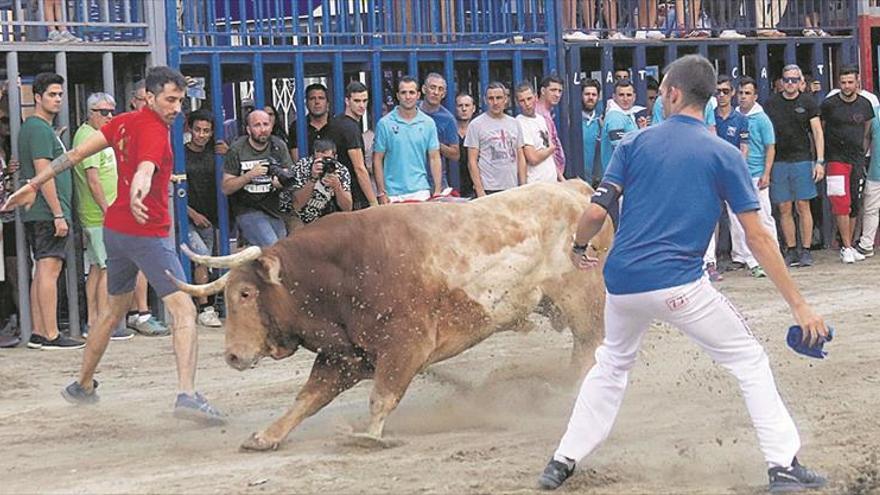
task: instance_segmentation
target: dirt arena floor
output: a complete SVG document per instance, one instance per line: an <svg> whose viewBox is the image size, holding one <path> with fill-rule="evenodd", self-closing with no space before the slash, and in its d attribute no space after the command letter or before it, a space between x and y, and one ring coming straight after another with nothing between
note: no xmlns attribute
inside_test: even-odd
<svg viewBox="0 0 880 495"><path fill-rule="evenodd" d="M295 431L276 453L241 453L237 447L252 432L264 427L287 408L306 377L313 357L305 350L282 362L264 361L255 369L240 374L223 364L223 331L202 328L198 387L231 417L226 427L202 427L174 419L170 414L176 383L170 337L113 342L99 370L101 402L93 407L71 407L58 393L77 371L82 351L0 350L0 493L240 493L245 494L534 493L536 479L560 438L575 396L575 387L557 378L567 363L571 336L555 332L542 320L539 330L526 335L501 334L418 377L388 424L387 437L400 445L378 450L354 446L345 432L365 427L369 381L353 388ZM783 342L791 315L768 281L751 279L743 272L731 272L718 286L742 309L770 356L780 390L802 433L801 461L827 474L833 482L824 493L849 494L880 493L880 259L843 267L834 252L827 251L817 255L818 266L794 271L807 297L837 330L827 361L811 360L792 353ZM609 441L584 464L560 492L598 494L647 493L763 493L766 489L766 469L736 383L675 329L657 325L647 336L619 418Z"/></svg>

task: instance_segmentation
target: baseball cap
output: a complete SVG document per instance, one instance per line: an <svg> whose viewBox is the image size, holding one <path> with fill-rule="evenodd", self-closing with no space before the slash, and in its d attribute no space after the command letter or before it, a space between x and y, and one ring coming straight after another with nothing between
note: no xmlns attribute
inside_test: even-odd
<svg viewBox="0 0 880 495"><path fill-rule="evenodd" d="M787 339L787 343L795 352L812 358L823 359L827 356L827 351L824 350L824 344L832 340L834 333L834 329L829 326L827 337L820 337L814 346L809 346L803 339L803 331L800 326L794 325L789 328Z"/></svg>

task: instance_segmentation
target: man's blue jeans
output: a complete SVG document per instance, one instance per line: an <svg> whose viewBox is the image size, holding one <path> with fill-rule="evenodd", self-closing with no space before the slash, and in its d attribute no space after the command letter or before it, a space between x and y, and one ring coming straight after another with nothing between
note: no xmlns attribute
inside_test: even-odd
<svg viewBox="0 0 880 495"><path fill-rule="evenodd" d="M272 216L261 211L252 210L239 214L236 218L237 224L241 235L249 244L261 247L266 247L271 245L287 236L286 226L283 220Z"/></svg>

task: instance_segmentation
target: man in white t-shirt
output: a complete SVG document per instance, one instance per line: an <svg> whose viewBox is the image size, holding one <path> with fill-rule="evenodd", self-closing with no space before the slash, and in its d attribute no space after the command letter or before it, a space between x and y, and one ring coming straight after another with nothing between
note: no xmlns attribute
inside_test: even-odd
<svg viewBox="0 0 880 495"><path fill-rule="evenodd" d="M555 165L554 155L556 147L550 138L550 133L545 119L536 114L536 97L534 89L530 83L524 81L515 89L515 97L521 112L516 118L521 130L523 143L523 153L527 166L527 183L542 182L558 182L558 177Z"/></svg>

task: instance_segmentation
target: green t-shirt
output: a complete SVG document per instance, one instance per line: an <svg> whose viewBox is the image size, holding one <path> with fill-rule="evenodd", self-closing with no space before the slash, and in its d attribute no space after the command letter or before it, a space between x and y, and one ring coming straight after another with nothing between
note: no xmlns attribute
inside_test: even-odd
<svg viewBox="0 0 880 495"><path fill-rule="evenodd" d="M42 118L35 116L31 116L23 123L19 133L18 141L21 166L21 178L23 182L36 176L34 159L46 159L51 161L61 155L64 151L63 145L56 135L52 127ZM71 217L72 180L70 171L66 170L54 178L57 195L65 217L69 224ZM41 191L37 195L35 202L30 209L22 212L22 218L24 222L41 221L53 221L54 216Z"/></svg>
<svg viewBox="0 0 880 495"><path fill-rule="evenodd" d="M89 187L85 171L90 168L95 168L98 173L99 181L105 196L108 206L114 202L117 194L117 169L115 155L112 147L108 147L85 159L73 169L77 204L77 211L79 219L84 227L97 227L103 225L104 214L95 200ZM98 131L85 122L76 132L73 142L74 147L78 146Z"/></svg>

